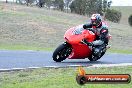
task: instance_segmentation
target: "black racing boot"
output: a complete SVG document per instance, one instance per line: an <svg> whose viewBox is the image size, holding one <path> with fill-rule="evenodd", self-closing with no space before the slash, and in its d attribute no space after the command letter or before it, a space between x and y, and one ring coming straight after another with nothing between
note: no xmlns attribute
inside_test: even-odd
<svg viewBox="0 0 132 88"><path fill-rule="evenodd" d="M98 48L93 48L93 55L99 57L101 56L102 50L100 47L96 47Z"/></svg>

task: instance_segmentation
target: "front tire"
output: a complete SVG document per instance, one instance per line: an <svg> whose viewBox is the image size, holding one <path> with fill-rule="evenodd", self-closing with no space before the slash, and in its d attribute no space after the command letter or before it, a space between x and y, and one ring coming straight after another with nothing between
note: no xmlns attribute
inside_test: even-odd
<svg viewBox="0 0 132 88"><path fill-rule="evenodd" d="M62 44L56 48L57 49L53 52L53 56L52 56L54 61L59 62L63 61L64 60L71 54L72 50L71 46L70 45L66 43L67 44Z"/></svg>

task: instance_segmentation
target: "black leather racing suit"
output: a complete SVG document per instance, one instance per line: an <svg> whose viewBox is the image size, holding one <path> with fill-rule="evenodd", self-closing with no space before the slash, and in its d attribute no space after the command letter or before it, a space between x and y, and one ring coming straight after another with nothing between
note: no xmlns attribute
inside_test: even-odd
<svg viewBox="0 0 132 88"><path fill-rule="evenodd" d="M108 43L108 37L107 39L108 33L108 27L103 21L99 26L95 28L91 23L87 24L84 24L83 27L84 29L93 28L95 29L93 30L96 35L96 40L91 43L93 44L95 48L92 50L94 52L92 53L98 56L102 53L101 52L104 48L104 46L105 48Z"/></svg>

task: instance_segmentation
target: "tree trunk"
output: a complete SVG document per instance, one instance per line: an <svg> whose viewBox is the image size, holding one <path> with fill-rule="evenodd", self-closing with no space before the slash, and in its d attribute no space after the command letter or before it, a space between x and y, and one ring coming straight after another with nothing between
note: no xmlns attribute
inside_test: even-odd
<svg viewBox="0 0 132 88"><path fill-rule="evenodd" d="M27 0L27 7L29 4L29 0Z"/></svg>
<svg viewBox="0 0 132 88"><path fill-rule="evenodd" d="M6 3L8 3L8 0L6 0Z"/></svg>

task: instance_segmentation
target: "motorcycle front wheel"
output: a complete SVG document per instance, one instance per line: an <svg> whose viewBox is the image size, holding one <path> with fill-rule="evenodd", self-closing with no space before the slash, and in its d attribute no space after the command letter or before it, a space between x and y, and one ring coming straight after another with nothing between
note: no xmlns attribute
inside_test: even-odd
<svg viewBox="0 0 132 88"><path fill-rule="evenodd" d="M64 60L71 54L72 50L71 46L68 44L62 44L58 46L53 53L53 56L52 57L54 61L59 62L63 61Z"/></svg>

